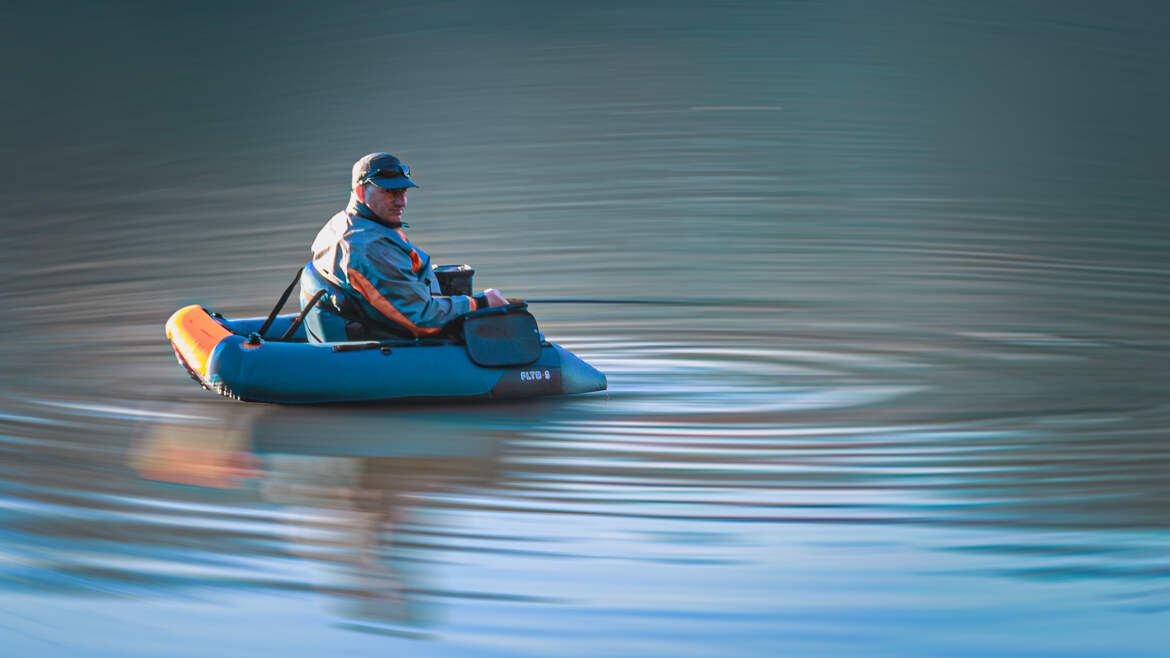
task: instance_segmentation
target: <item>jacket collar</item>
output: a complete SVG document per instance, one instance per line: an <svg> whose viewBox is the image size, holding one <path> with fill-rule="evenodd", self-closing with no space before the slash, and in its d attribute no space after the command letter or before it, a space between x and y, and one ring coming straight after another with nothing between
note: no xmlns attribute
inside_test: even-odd
<svg viewBox="0 0 1170 658"><path fill-rule="evenodd" d="M351 216L363 218L391 229L396 229L405 227L409 227L409 223L403 222L391 223L378 217L368 206L358 200L356 195L351 194L350 200L345 212Z"/></svg>

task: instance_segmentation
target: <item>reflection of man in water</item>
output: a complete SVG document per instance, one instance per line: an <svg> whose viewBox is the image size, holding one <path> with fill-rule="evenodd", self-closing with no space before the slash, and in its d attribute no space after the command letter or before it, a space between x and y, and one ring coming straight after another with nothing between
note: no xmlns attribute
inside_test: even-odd
<svg viewBox="0 0 1170 658"><path fill-rule="evenodd" d="M155 424L128 455L130 465L145 479L221 489L245 489L258 479L258 492L264 501L288 507L289 541L284 550L312 562L327 565L332 576L340 581L324 584L322 590L343 604L343 616L364 622L417 625L428 621L427 599L416 594L426 590L424 562L410 557L410 544L401 537L420 495L486 485L497 477L499 443L483 436L442 435L433 447L419 447L418 435L425 430L434 438L435 425L428 420L417 433L407 429L393 437L381 436L375 440L325 441L326 431L335 431L334 419L291 414L286 411L264 415L249 407L226 419L206 422L174 421ZM207 546L235 557L251 556L257 545L230 532L221 537L209 526ZM346 423L357 436L375 436L386 427L382 415L346 413ZM320 452L326 443L334 450L351 451L365 456L328 455ZM442 532L431 521L423 523L428 533ZM410 428L409 419L399 425Z"/></svg>
<svg viewBox="0 0 1170 658"><path fill-rule="evenodd" d="M333 216L319 232L312 246L313 260L301 278L302 305L321 287L329 291L306 317L305 323L311 342L328 342L404 335L418 337L436 335L444 324L472 310L508 304L506 299L494 288L473 296L442 296L432 270L430 257L408 240L402 229L408 225L402 222L408 188L416 187L406 166L389 153L370 153L355 162L351 177L352 192L347 208Z"/></svg>

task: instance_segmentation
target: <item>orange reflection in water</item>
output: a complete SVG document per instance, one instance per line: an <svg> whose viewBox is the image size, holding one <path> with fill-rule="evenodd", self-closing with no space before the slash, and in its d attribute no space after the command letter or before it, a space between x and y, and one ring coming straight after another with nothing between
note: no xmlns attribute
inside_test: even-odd
<svg viewBox="0 0 1170 658"><path fill-rule="evenodd" d="M245 481L262 475L258 458L251 452L245 438L239 432L224 432L218 441L214 434L198 436L194 441L189 428L175 425L160 425L148 439L139 444L130 459L130 464L140 477L151 480L219 489L240 489Z"/></svg>

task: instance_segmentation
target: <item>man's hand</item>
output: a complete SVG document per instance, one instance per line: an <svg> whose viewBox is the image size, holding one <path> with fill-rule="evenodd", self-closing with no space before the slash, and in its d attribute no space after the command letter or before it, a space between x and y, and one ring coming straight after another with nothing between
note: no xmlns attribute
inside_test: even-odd
<svg viewBox="0 0 1170 658"><path fill-rule="evenodd" d="M507 305L509 302L497 289L491 288L483 290L483 293L487 299L490 307L498 307Z"/></svg>

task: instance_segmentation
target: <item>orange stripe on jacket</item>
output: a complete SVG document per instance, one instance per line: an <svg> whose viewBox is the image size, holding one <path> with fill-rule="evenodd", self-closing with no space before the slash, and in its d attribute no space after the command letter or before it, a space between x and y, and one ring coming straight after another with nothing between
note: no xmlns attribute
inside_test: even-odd
<svg viewBox="0 0 1170 658"><path fill-rule="evenodd" d="M421 268L423 264L421 258L418 253L416 249L411 249L409 256L411 262L411 266L412 272L417 273Z"/></svg>
<svg viewBox="0 0 1170 658"><path fill-rule="evenodd" d="M408 331L417 338L437 335L442 328L427 328L417 326L397 309L359 272L351 268L346 271L352 285L365 299L372 306L386 317Z"/></svg>

